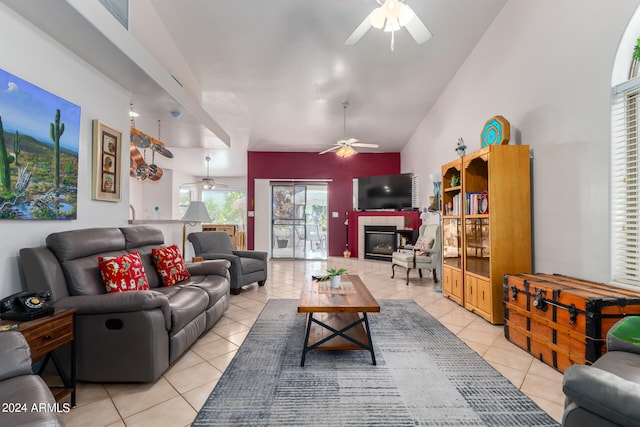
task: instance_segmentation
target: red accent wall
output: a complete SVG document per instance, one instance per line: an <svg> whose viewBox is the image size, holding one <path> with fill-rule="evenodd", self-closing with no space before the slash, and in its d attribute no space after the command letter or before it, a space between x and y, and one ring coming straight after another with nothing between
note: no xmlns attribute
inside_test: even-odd
<svg viewBox="0 0 640 427"><path fill-rule="evenodd" d="M346 243L345 212L352 211L352 179L365 176L396 174L400 173L400 153L360 153L348 158L341 158L333 154L320 155L316 153L302 152L258 152L248 151L248 210L254 210L255 192L254 179L290 179L294 180L315 179L332 179L328 184L328 192L329 256L342 256ZM254 218L250 217L247 220L247 245L249 249L254 249ZM339 218L332 218L331 212L339 212Z"/></svg>

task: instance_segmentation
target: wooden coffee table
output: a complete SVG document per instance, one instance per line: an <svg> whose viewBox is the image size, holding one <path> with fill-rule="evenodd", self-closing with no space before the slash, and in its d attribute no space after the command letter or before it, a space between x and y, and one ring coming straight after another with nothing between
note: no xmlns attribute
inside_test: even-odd
<svg viewBox="0 0 640 427"><path fill-rule="evenodd" d="M357 275L343 275L340 288L335 289L331 288L328 281L317 281L309 279L305 284L302 291L298 308L298 313L307 313L307 324L301 366L304 366L306 355L310 350L370 350L373 366L376 362L368 321L367 313L374 312L380 312L380 306Z"/></svg>

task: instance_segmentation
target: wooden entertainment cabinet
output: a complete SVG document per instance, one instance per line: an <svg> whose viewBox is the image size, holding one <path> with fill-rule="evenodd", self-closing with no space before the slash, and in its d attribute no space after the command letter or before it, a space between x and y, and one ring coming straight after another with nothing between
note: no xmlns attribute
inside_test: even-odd
<svg viewBox="0 0 640 427"><path fill-rule="evenodd" d="M503 282L505 274L530 273L532 268L531 237L530 160L529 145L492 145L442 166L442 188L443 295L494 324L504 323L503 298Z"/></svg>

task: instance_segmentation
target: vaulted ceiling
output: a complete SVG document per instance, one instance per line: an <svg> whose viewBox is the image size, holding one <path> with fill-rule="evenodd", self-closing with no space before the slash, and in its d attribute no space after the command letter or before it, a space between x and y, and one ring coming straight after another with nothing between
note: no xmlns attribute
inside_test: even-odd
<svg viewBox="0 0 640 427"><path fill-rule="evenodd" d="M411 136L507 0L405 0L434 35L426 43L418 45L404 28L395 33L395 49L391 51L391 34L372 28L354 46L345 46L344 41L378 4L375 0L145 0L153 10L153 21L148 10L136 17L135 0L131 0L130 33L144 37L146 29L159 23L166 28L170 40L145 40L150 52L161 53L164 46L174 47L198 85L200 107L230 136L230 149L200 130L203 124L186 114L174 121L169 117L170 110L178 110L182 107L168 97L162 85L142 83L140 76L119 82L131 91L136 110L140 115L138 127L155 136L157 119L163 118L162 127L169 146L228 151L227 167L216 170L216 176L246 175L246 151L322 151L344 136L356 138L363 142L379 144L380 148L362 151L399 152ZM2 0L24 15L40 15L39 19L29 18L67 45L78 45L73 49L83 57L99 46L95 40L83 47L76 33L65 32L64 26L48 25L47 18L55 13L52 0ZM172 127L194 127L187 137L179 137ZM82 4L76 0L55 0L55 10L65 3ZM346 136L343 127L343 101L350 102L346 112ZM44 13L44 3L53 5Z"/></svg>
<svg viewBox="0 0 640 427"><path fill-rule="evenodd" d="M391 34L373 28L354 46L344 46L345 40L378 3L372 0L277 0L237 1L217 0L197 1L151 0L155 8L202 87L202 100L205 108L231 136L232 145L259 151L321 151L343 136L343 101L348 100L346 134L365 142L378 143L381 151L400 151L504 4L505 0L406 0L434 35L424 44L418 45L404 28L395 34L395 50L391 50Z"/></svg>

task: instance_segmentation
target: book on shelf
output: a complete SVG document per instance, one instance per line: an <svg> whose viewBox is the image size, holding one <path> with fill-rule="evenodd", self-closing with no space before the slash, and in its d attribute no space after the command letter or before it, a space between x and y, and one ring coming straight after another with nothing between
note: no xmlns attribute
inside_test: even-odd
<svg viewBox="0 0 640 427"><path fill-rule="evenodd" d="M461 194L457 194L452 197L451 203L450 201L445 207L445 215L453 215L455 216L460 215L461 203Z"/></svg>
<svg viewBox="0 0 640 427"><path fill-rule="evenodd" d="M488 213L488 194L485 192L467 192L465 195L465 212L467 215L484 214Z"/></svg>

